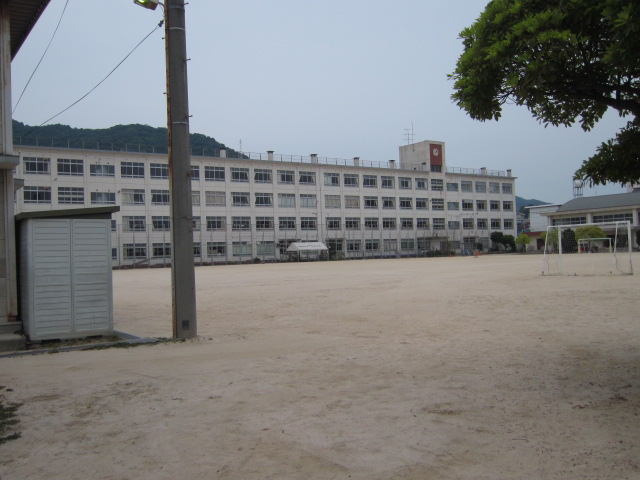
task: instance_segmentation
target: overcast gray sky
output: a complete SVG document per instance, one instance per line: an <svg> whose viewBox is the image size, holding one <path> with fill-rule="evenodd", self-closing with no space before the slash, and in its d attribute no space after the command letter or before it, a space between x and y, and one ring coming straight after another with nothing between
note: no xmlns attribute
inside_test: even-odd
<svg viewBox="0 0 640 480"><path fill-rule="evenodd" d="M406 142L405 131L413 126L415 141L437 140L446 142L447 166L512 170L517 177L516 194L560 204L572 198L572 176L583 160L627 122L611 112L588 134L578 128L544 128L522 107L506 107L501 121L484 123L472 120L450 100L453 84L447 79L463 49L457 34L479 16L487 0L268 0L190 0L187 11L191 132L206 134L233 148L251 152L273 150L283 154L306 155L317 152L320 156L385 161L398 158L398 147ZM97 84L162 18L161 8L153 12L134 5L132 0L70 0L56 37L14 114L14 119L36 126L70 105ZM118 124L136 123L166 127L164 29L157 29L110 78L83 101L51 122L82 128L103 128ZM13 95L16 102L51 37L67 0L52 1L13 62ZM620 185L585 189L585 195L616 193L624 191Z"/></svg>

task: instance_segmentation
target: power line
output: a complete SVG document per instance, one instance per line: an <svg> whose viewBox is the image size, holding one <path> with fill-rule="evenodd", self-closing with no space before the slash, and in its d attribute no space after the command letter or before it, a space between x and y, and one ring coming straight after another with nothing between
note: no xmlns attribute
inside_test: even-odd
<svg viewBox="0 0 640 480"><path fill-rule="evenodd" d="M158 25L137 44L115 67L98 83L86 93L70 105L31 130L22 137L26 137L38 128L43 126L70 109L84 99L95 90L103 83L126 61L128 57L132 55L134 51L158 29L162 27L164 20L161 20Z"/></svg>
<svg viewBox="0 0 640 480"><path fill-rule="evenodd" d="M48 50L54 39L60 25L68 4L70 0L67 0L64 7L57 25L48 44L41 57L29 78L16 103L13 109L12 114L14 113L18 106L22 98L32 79L44 58Z"/></svg>

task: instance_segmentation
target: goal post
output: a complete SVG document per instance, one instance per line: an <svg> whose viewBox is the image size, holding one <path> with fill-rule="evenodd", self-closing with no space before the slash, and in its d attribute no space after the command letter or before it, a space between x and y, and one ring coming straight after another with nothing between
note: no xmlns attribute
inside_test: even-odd
<svg viewBox="0 0 640 480"><path fill-rule="evenodd" d="M625 221L618 222L574 224L548 226L545 235L545 242L542 271L542 275L633 275L632 255L633 243L631 222Z"/></svg>

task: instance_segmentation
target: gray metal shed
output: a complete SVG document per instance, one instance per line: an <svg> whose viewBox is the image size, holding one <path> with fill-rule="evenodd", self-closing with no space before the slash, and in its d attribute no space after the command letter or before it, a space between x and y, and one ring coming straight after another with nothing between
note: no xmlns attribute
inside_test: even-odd
<svg viewBox="0 0 640 480"><path fill-rule="evenodd" d="M22 213L16 216L19 223L19 272L20 314L24 331L31 340L61 339L113 333L113 313L111 259L111 213L118 211L119 207L94 208Z"/></svg>

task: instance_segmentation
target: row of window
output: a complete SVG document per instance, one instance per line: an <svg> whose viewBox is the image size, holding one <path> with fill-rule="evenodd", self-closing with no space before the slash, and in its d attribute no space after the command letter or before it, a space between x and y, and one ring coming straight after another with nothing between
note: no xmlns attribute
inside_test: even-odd
<svg viewBox="0 0 640 480"><path fill-rule="evenodd" d="M513 219L486 219L464 218L460 221L441 218L425 218L363 217L325 217L326 230L359 230L363 228L367 230L375 230L418 229L430 229L430 219L433 230L461 230L487 230L489 225L492 230L507 229L513 229ZM227 231L228 227L233 231L250 231L254 226L256 231L275 230L276 224L279 230L298 230L318 230L318 217L256 217L253 226L251 217L245 216L232 216L230 220L223 216L205 216L205 231ZM147 230L146 216L122 216L122 232L143 232ZM152 216L150 227L152 231L170 231L170 216ZM200 231L202 227L200 217L195 217L193 221L193 231ZM116 220L112 220L112 230L117 231Z"/></svg>
<svg viewBox="0 0 640 480"><path fill-rule="evenodd" d="M607 223L621 221L628 221L633 224L633 213L616 213L614 214L593 215L593 223ZM552 225L575 225L587 223L587 216L578 216L576 217L568 217L552 219ZM639 215L639 224L640 222L640 213Z"/></svg>
<svg viewBox="0 0 640 480"><path fill-rule="evenodd" d="M341 178L340 173L324 172L324 185L338 187L342 184L346 187L354 187L379 188L428 190L427 179L399 176L344 173ZM512 183L477 181L470 181L447 182L446 191L472 192L474 188L477 193L513 194ZM277 184L296 184L305 185L316 185L316 172L287 170L276 170ZM51 158L33 157L23 157L24 174L51 174ZM84 161L79 159L68 159L58 158L57 163L57 175L84 176ZM125 178L145 178L145 162L128 162L122 161L120 165L120 177ZM227 178L227 166L204 166L204 181L214 181L225 182ZM229 178L231 182L249 182L251 174L249 167L229 167ZM90 176L115 177L115 166L107 164L89 164ZM149 163L149 174L151 179L169 179L168 165L163 163ZM274 183L273 169L253 168L253 179L254 183ZM430 183L432 191L444 191L445 182L441 179L431 179ZM196 165L191 165L191 179L200 180L200 168Z"/></svg>
<svg viewBox="0 0 640 480"><path fill-rule="evenodd" d="M400 197L354 196L324 195L325 208L352 208L381 209L428 210L430 203L432 211L445 210L445 199L434 198L430 199L424 198ZM448 211L459 211L462 204L462 211L478 211L486 211L488 204L490 211L513 211L513 201L483 200L463 200L461 202L455 201L446 203ZM85 204L84 187L58 187L58 204ZM24 203L51 203L51 187L29 186L23 189ZM145 205L145 189L121 189L121 205ZM227 206L227 194L223 191L205 191L205 206ZM117 196L112 192L90 192L90 204L115 205ZM241 207L250 207L250 192L230 192L230 206ZM170 201L169 190L150 189L151 205L168 205ZM254 194L254 207L274 207L274 193L258 193ZM277 196L278 208L296 208L296 193L279 193ZM298 199L300 208L317 208L317 196L313 194L299 194ZM197 206L201 204L201 192L192 192L192 203Z"/></svg>

